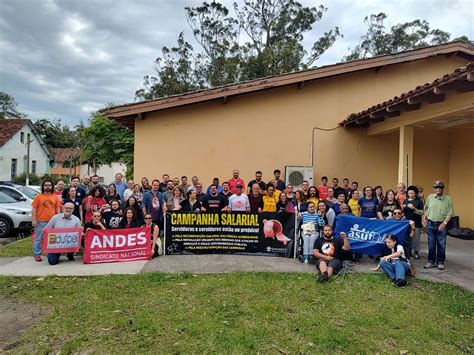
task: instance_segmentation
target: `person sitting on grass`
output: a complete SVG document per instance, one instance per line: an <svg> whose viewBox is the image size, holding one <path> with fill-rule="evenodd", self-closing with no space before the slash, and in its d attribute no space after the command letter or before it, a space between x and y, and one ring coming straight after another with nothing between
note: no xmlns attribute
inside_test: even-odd
<svg viewBox="0 0 474 355"><path fill-rule="evenodd" d="M62 228L81 228L81 222L79 218L73 215L74 209L74 204L71 202L66 202L63 206L63 213L56 214L48 223L45 228L57 229ZM59 263L61 253L48 253L48 263L51 265L55 265ZM74 261L74 253L67 253L68 261Z"/></svg>
<svg viewBox="0 0 474 355"><path fill-rule="evenodd" d="M403 287L407 285L406 276L410 271L410 267L409 260L406 256L403 246L398 244L397 238L393 234L388 234L385 239L385 246L384 251L378 266L371 270L376 271L381 268L388 277L392 280L395 287Z"/></svg>
<svg viewBox="0 0 474 355"><path fill-rule="evenodd" d="M323 229L323 238L318 238L314 244L313 256L318 259L317 268L320 272L319 282L323 283L327 282L332 275L338 272L342 267L342 251L348 251L350 248L350 243L347 235L344 231L340 233L340 237L336 236L333 236L333 228L329 225L325 225Z"/></svg>
<svg viewBox="0 0 474 355"><path fill-rule="evenodd" d="M149 226L151 229L152 244L151 247L152 257L155 257L163 254L162 246L162 242L160 238L159 237L159 226L156 224L152 222L152 218L151 214L146 214L144 218L145 222L144 226L147 227Z"/></svg>

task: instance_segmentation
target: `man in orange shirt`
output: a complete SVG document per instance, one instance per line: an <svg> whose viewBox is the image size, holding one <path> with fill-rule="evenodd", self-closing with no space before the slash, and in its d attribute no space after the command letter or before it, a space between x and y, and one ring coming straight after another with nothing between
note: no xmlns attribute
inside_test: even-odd
<svg viewBox="0 0 474 355"><path fill-rule="evenodd" d="M397 185L397 191L396 198L399 204L402 208L402 210L405 206L403 204L407 196L406 190L406 186L403 182L399 182Z"/></svg>
<svg viewBox="0 0 474 355"><path fill-rule="evenodd" d="M35 236L33 248L35 261L41 262L43 231L47 224L53 216L60 213L61 202L57 196L53 192L53 184L51 180L44 180L41 187L41 193L36 196L32 203L32 224L35 229Z"/></svg>

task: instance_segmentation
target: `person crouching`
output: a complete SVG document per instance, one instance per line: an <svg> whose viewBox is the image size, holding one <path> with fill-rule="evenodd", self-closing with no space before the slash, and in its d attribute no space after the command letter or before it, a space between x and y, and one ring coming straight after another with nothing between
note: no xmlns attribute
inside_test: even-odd
<svg viewBox="0 0 474 355"><path fill-rule="evenodd" d="M333 228L329 225L325 225L323 229L323 237L316 240L314 244L313 252L313 256L318 259L317 263L317 267L321 274L319 278L319 282L327 282L332 275L337 273L342 267L342 250L347 251L350 249L350 243L346 233L341 231L340 237L333 235Z"/></svg>

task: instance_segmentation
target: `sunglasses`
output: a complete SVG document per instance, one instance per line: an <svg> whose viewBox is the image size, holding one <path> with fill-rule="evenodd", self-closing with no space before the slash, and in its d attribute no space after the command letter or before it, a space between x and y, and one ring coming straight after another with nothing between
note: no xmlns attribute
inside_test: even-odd
<svg viewBox="0 0 474 355"><path fill-rule="evenodd" d="M402 213L400 212L394 212L394 215L402 215Z"/></svg>
<svg viewBox="0 0 474 355"><path fill-rule="evenodd" d="M442 186L434 186L435 189L444 189L444 187Z"/></svg>
<svg viewBox="0 0 474 355"><path fill-rule="evenodd" d="M143 218L146 220L153 219L151 217L147 217Z"/></svg>

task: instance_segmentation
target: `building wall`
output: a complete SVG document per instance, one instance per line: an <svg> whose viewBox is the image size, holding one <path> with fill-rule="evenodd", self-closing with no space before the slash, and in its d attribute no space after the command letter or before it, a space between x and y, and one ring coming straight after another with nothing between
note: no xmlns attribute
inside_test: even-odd
<svg viewBox="0 0 474 355"><path fill-rule="evenodd" d="M449 137L449 142L450 146L449 153L449 183L447 191L453 201L455 213L460 219L461 226L466 227L474 228L474 207L473 203L474 199L474 151L473 147L474 137L474 129L457 129L450 132Z"/></svg>
<svg viewBox="0 0 474 355"><path fill-rule="evenodd" d="M125 177L125 173L127 169L126 163L115 162L109 165L104 165L100 166L97 170L97 174L100 178L102 183L108 184L114 181L115 174L121 172ZM80 166L80 176L82 177L85 175L94 175L93 168L85 164Z"/></svg>
<svg viewBox="0 0 474 355"><path fill-rule="evenodd" d="M229 98L226 103L217 101L182 107L145 115L145 120L135 120L135 179L145 176L149 178L160 177L164 173L169 173L172 177L184 175L197 175L206 186L216 176L222 180L230 178L233 169L238 168L246 182L253 177L256 170L262 170L266 181L271 178L273 169L278 168L284 171L285 166L298 165L306 166L311 164L312 127L333 128L351 113L358 112L452 71L467 62L459 58L442 56L419 61L389 66L379 71L369 70L323 79L305 84L301 90L296 85ZM368 137L363 129L339 129L328 132L315 129L314 140L314 158L315 182L323 175L345 177L359 182L360 186L380 184L387 188L394 187L397 182L398 154L398 132L375 137Z"/></svg>
<svg viewBox="0 0 474 355"><path fill-rule="evenodd" d="M36 175L41 176L47 174L50 170L49 159L45 151L39 143L28 124L27 124L19 131L5 144L0 149L0 180L7 181L11 181L11 169L12 159L17 159L17 175L20 175L26 171L26 162L27 148L26 144L27 140L27 135L30 134L33 141L30 145L30 173L32 173L32 162L36 160ZM21 143L21 132L24 132L24 143Z"/></svg>

